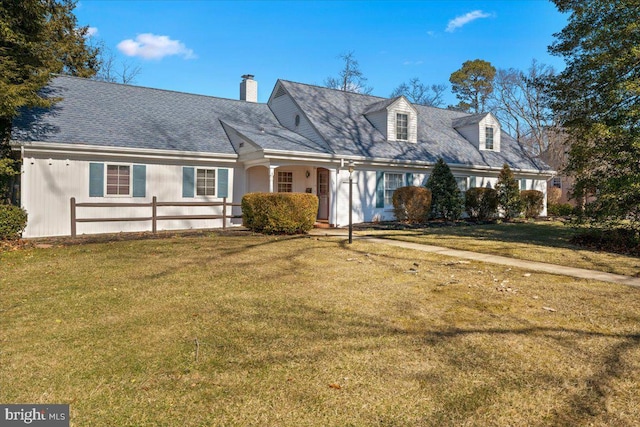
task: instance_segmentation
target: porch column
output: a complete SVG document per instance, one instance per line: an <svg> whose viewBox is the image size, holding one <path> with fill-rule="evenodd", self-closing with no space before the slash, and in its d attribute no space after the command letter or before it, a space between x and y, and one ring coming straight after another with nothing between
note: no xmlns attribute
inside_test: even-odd
<svg viewBox="0 0 640 427"><path fill-rule="evenodd" d="M339 198L338 196L340 188L339 175L339 169L329 169L329 186L330 190L329 199L330 207L331 207L329 215L329 224L339 226L338 222L338 202Z"/></svg>
<svg viewBox="0 0 640 427"><path fill-rule="evenodd" d="M274 179L276 166L271 166L270 164L269 169L269 192L272 193L274 192Z"/></svg>

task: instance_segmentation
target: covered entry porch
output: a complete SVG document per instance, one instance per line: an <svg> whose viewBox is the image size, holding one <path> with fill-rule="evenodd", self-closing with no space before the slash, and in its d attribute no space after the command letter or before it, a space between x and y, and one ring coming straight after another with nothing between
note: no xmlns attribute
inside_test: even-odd
<svg viewBox="0 0 640 427"><path fill-rule="evenodd" d="M268 162L268 163L245 165L245 193L258 192L291 192L315 194L319 200L319 207L316 220L321 224L332 226L337 226L337 202L336 197L338 193L339 179L339 167L333 167L329 165L316 165L302 164L293 162L281 163Z"/></svg>

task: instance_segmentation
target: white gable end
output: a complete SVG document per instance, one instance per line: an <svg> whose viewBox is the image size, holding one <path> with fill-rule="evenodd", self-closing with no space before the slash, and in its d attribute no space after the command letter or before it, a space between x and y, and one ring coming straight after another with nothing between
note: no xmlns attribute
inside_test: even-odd
<svg viewBox="0 0 640 427"><path fill-rule="evenodd" d="M281 124L288 129L301 135L319 144L325 144L323 139L313 127L293 100L280 84L269 101L268 104L273 113Z"/></svg>
<svg viewBox="0 0 640 427"><path fill-rule="evenodd" d="M417 142L417 112L414 108L404 97L400 97L398 100L387 107L387 133L389 141L405 141L415 143ZM407 128L406 133L406 139L400 134L404 134L403 130L397 127L406 125ZM406 124L404 121L404 117L406 117Z"/></svg>

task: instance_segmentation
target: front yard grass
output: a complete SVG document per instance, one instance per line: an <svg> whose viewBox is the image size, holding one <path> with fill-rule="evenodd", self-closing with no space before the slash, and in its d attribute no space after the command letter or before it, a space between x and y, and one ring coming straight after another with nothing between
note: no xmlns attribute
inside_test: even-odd
<svg viewBox="0 0 640 427"><path fill-rule="evenodd" d="M528 222L450 226L400 230L363 229L360 233L456 249L505 256L520 259L588 269L631 276L640 276L640 258L636 257L586 249L570 243L570 239L577 232L574 228L562 222Z"/></svg>
<svg viewBox="0 0 640 427"><path fill-rule="evenodd" d="M335 426L636 425L640 419L640 289L545 274L415 252L356 240L351 246L334 239L314 237L210 236L81 245L0 253L0 403L70 403L72 426Z"/></svg>

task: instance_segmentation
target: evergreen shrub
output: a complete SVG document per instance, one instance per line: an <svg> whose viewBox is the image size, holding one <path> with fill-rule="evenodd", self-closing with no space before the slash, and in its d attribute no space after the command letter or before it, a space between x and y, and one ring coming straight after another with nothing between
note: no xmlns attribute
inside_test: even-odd
<svg viewBox="0 0 640 427"><path fill-rule="evenodd" d="M20 238L27 224L27 214L25 210L19 207L11 205L0 204L0 239L7 240Z"/></svg>
<svg viewBox="0 0 640 427"><path fill-rule="evenodd" d="M456 181L448 165L440 158L435 165L433 170L426 183L426 188L430 190L432 195L431 204L431 216L435 218L442 218L448 221L453 221L459 219L463 210L463 200Z"/></svg>
<svg viewBox="0 0 640 427"><path fill-rule="evenodd" d="M567 203L557 204L549 203L547 209L548 215L553 216L569 216L574 214L574 208L571 204Z"/></svg>
<svg viewBox="0 0 640 427"><path fill-rule="evenodd" d="M480 188L472 188L468 190L465 195L465 210L467 214L471 219L485 221L491 219L497 215L498 203L497 190L490 188Z"/></svg>
<svg viewBox="0 0 640 427"><path fill-rule="evenodd" d="M519 216L523 208L522 200L520 194L519 183L515 178L513 173L507 164L504 164L502 170L500 171L496 185L496 189L498 197L498 206L501 210L504 218L508 220L515 217Z"/></svg>
<svg viewBox="0 0 640 427"><path fill-rule="evenodd" d="M543 209L544 205L544 195L541 191L535 190L522 190L520 195L524 209L524 214L526 218L533 218L539 216Z"/></svg>

